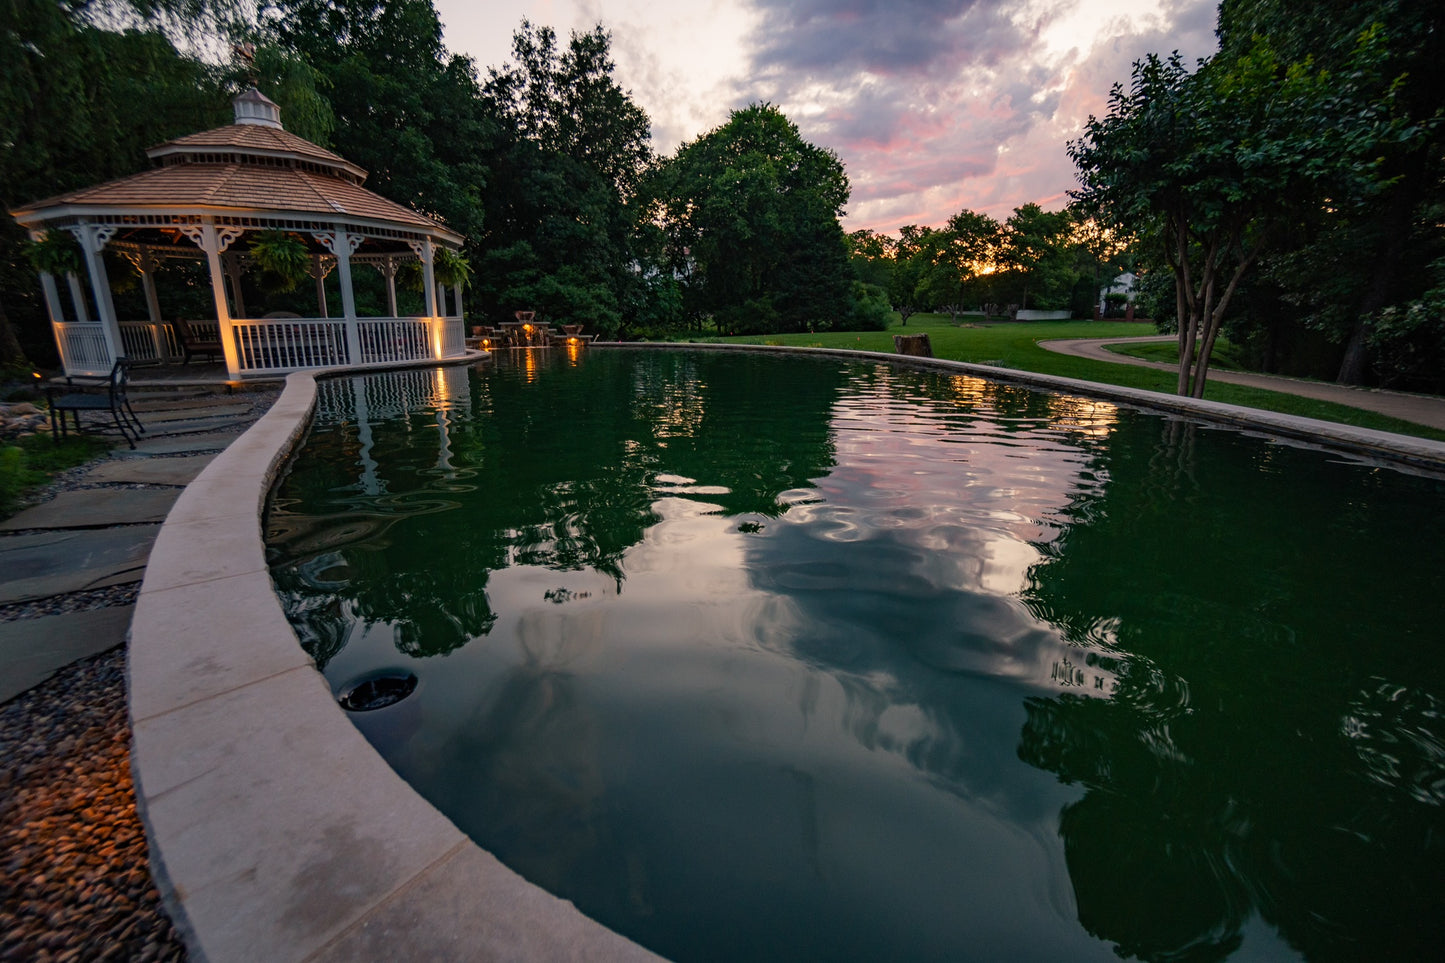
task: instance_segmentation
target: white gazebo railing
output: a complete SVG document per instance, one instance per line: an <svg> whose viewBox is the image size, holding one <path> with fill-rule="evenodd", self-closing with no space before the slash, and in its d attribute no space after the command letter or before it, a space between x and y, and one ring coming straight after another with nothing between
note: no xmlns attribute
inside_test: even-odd
<svg viewBox="0 0 1445 963"><path fill-rule="evenodd" d="M437 318L367 318L357 320L358 357L351 357L345 319L232 319L231 326L241 375L276 374L307 368L439 359L461 355L465 350L464 323L460 316ZM72 375L105 376L112 365L101 322L58 322L54 326L65 372ZM181 360L184 351L171 322L128 321L118 324L124 355L133 362L165 362ZM217 320L189 320L188 325L202 340L221 340Z"/></svg>
<svg viewBox="0 0 1445 963"><path fill-rule="evenodd" d="M71 375L102 376L109 374L112 366L111 354L101 322L57 322L53 324L57 344L66 373Z"/></svg>
<svg viewBox="0 0 1445 963"><path fill-rule="evenodd" d="M342 319L303 319L231 320L237 350L239 375L278 373L305 368L412 361L454 357L465 352L462 318L445 318L366 318L356 321L356 340L360 355L354 355L348 340L348 323Z"/></svg>

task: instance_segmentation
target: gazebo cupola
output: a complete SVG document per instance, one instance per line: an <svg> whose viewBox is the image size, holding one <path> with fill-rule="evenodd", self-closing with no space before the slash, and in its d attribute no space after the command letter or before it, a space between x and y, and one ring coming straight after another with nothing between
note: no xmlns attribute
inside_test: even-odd
<svg viewBox="0 0 1445 963"><path fill-rule="evenodd" d="M233 99L236 125L250 124L282 129L279 106L254 88L250 88Z"/></svg>
<svg viewBox="0 0 1445 963"><path fill-rule="evenodd" d="M146 150L154 166L138 174L36 202L10 212L38 240L54 229L69 231L79 241L89 282L89 298L76 273L40 278L66 374L102 374L122 355L138 361L179 358L182 334L168 319L155 275L169 258L204 259L209 269L215 318L192 318L188 326L220 341L231 376L270 374L303 368L453 357L465 353L459 284L453 293L453 313L446 312L447 291L438 285L434 262L438 249L458 250L462 237L434 219L364 189L365 169L283 128L279 106L252 87L233 98L234 124L166 141ZM258 265L253 249L264 233L303 245L317 289L317 317L301 317L290 310L252 318L246 309L242 277ZM102 253L107 249L128 259L140 275L146 298L148 318L118 318ZM358 317L352 269L360 264L376 269L385 277L389 314L381 317ZM421 264L422 315L398 315L395 279L399 267L409 261ZM334 271L340 284L341 316L332 318L323 282Z"/></svg>

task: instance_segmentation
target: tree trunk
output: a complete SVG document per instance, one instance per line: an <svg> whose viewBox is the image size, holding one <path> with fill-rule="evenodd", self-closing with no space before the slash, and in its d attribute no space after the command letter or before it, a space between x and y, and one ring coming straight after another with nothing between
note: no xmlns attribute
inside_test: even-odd
<svg viewBox="0 0 1445 963"><path fill-rule="evenodd" d="M1418 160L1408 165L1405 178L1391 188L1388 200L1378 206L1377 236L1382 242L1382 246L1373 262L1375 273L1362 301L1358 305L1356 319L1349 338L1336 383L1348 385L1363 385L1369 373L1367 346L1371 316L1391 303L1398 288L1397 279L1405 248L1410 238L1415 196L1409 188L1418 182L1421 166Z"/></svg>
<svg viewBox="0 0 1445 963"><path fill-rule="evenodd" d="M0 369L9 368L32 367L24 351L9 320L2 301L0 301Z"/></svg>

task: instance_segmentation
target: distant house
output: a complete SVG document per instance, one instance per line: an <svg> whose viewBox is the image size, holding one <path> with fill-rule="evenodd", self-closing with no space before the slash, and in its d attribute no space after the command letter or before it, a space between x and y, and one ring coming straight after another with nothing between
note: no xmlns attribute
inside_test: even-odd
<svg viewBox="0 0 1445 963"><path fill-rule="evenodd" d="M1099 308L1102 314L1107 309L1108 295L1113 294L1124 294L1129 305L1134 303L1136 292L1136 274L1132 272L1126 272L1117 276L1112 283L1101 288L1099 294Z"/></svg>

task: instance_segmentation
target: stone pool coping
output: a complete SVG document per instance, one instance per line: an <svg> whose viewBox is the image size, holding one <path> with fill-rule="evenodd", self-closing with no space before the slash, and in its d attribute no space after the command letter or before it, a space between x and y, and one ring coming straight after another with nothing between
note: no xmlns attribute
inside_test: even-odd
<svg viewBox="0 0 1445 963"><path fill-rule="evenodd" d="M149 837L153 875L194 960L508 959L549 960L659 960L658 956L581 914L574 906L529 883L472 842L395 774L345 717L281 611L265 561L261 516L270 486L309 424L319 377L360 373L350 369L292 374L274 407L186 487L155 541L131 626L128 675L136 801ZM985 366L861 351L726 345L650 344L625 348L752 351L861 360L960 373L1159 410L1437 471L1445 469L1445 444L1216 403Z"/></svg>

